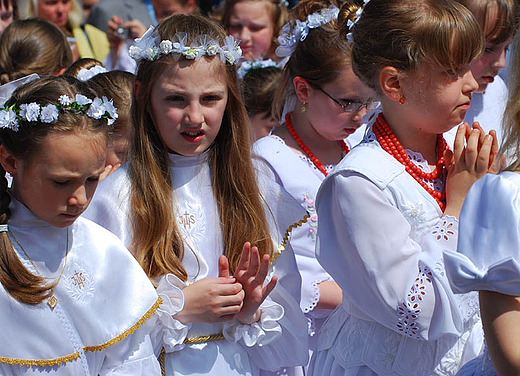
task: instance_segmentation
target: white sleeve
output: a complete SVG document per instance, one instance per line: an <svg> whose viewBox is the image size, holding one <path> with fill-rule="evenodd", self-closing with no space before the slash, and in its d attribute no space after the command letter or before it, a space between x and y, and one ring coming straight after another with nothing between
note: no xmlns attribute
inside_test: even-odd
<svg viewBox="0 0 520 376"><path fill-rule="evenodd" d="M497 175L487 175L475 183L470 190L463 205L460 220L459 244L457 252L450 250L446 250L444 256L446 268L453 290L460 293L476 290L488 290L516 296L520 295L520 175L510 172Z"/></svg>
<svg viewBox="0 0 520 376"><path fill-rule="evenodd" d="M113 62L109 52L107 56L104 61L104 65L106 66L108 70L121 70L129 72L135 74L137 69L137 65L135 61L131 58L128 52L129 45L127 42L121 49L120 53L118 57L117 61Z"/></svg>
<svg viewBox="0 0 520 376"><path fill-rule="evenodd" d="M130 376L161 375L161 371L159 363L155 354L149 333L151 332L156 325L157 318L154 316L149 319L136 331L120 342L109 347L106 351L103 365L100 371L100 376Z"/></svg>
<svg viewBox="0 0 520 376"><path fill-rule="evenodd" d="M226 339L233 341L237 340L239 344L243 346L252 361L261 369L269 371L276 371L282 367L288 367L308 364L308 345L307 322L299 306L298 298L300 289L300 277L297 270L293 252L289 245L278 257L272 265L274 273L278 278L277 284L264 303L262 317L258 323L254 323L253 327L241 325L246 328L239 329L231 323L224 327Z"/></svg>
<svg viewBox="0 0 520 376"><path fill-rule="evenodd" d="M325 181L318 196L318 212L320 224L317 248L317 258L343 290L345 297L362 312L379 323L403 335L416 339L433 340L447 333L459 335L462 328L462 318L458 308L458 300L454 297L444 273L442 262L442 249L456 249L458 222L454 217L443 217L417 242L410 237L411 226L396 206L391 195L385 195L378 187L361 175L348 173L338 173Z"/></svg>

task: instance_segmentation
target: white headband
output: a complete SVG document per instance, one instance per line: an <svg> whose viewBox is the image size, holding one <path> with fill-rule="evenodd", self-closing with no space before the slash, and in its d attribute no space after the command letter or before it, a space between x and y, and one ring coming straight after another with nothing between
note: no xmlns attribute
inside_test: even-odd
<svg viewBox="0 0 520 376"><path fill-rule="evenodd" d="M253 61L246 61L248 60L243 61L240 67L237 71L237 74L240 79L243 79L251 70L256 69L263 69L271 67L278 67L277 63L271 59L264 60L260 58Z"/></svg>
<svg viewBox="0 0 520 376"><path fill-rule="evenodd" d="M232 65L239 61L242 52L236 40L231 36L226 36L223 47L219 43L208 35L200 35L195 38L190 46L186 46L187 37L187 33L176 33L172 40L163 40L159 42L159 37L152 25L141 38L137 38L134 45L130 46L128 55L138 62L143 59L151 61L158 59L161 55L172 54L177 61L182 56L187 59L193 59L197 60L204 55L211 56L218 55L222 62Z"/></svg>

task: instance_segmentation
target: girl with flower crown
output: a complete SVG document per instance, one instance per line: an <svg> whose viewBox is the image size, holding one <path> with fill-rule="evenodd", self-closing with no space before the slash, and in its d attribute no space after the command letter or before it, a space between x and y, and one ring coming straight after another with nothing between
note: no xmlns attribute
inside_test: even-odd
<svg viewBox="0 0 520 376"><path fill-rule="evenodd" d="M160 375L160 367L154 352L151 334L155 329L156 312L161 302L147 276L117 237L94 223L79 217L89 204L105 166L109 126L115 118L116 110L106 98L95 98L86 84L69 77L52 77L33 81L17 89L0 111L0 175L12 175L12 187L7 189L7 179L3 179L0 190L0 329L2 336L0 343L0 375Z"/></svg>
<svg viewBox="0 0 520 376"><path fill-rule="evenodd" d="M454 375L463 364L480 353L482 337L477 298L474 294L455 295L449 286L443 261L443 250L456 250L460 209L470 186L489 171L495 171L494 158L498 150L494 131L487 135L477 126L472 129L462 121L468 109L472 93L478 86L471 73L470 64L483 50L483 36L479 25L469 10L452 0L370 0L365 7L356 23L344 25L344 35L351 32L353 69L357 76L377 93L383 109L363 138L323 181L316 199L320 226L316 250L317 259L343 290L343 301L322 326L316 351L313 355L309 369L311 375ZM453 151L448 150L442 134L459 124Z"/></svg>
<svg viewBox="0 0 520 376"><path fill-rule="evenodd" d="M156 344L158 354L163 349L165 375L253 375L306 363L308 357L305 319L298 306L300 280L288 239L292 228L300 223L305 214L301 207L275 184L271 184L261 164L254 168L250 155L250 136L246 111L241 101L235 64L240 58L240 49L232 37L226 37L222 28L202 16L174 15L147 32L129 51L139 61L135 90L133 117L135 122L132 149L129 162L104 180L87 215L122 238L149 276L158 286L158 293L169 295L160 309L162 324Z"/></svg>
<svg viewBox="0 0 520 376"><path fill-rule="evenodd" d="M318 218L314 201L320 184L337 163L345 156L353 145L349 141L349 136L361 126L364 115L375 106L372 90L363 84L353 73L350 59L351 45L340 31L340 26L349 19L354 19L359 6L349 2L303 0L293 10L294 20L283 28L285 33L280 37L280 46L276 51L282 56L290 57L284 69L280 87L276 94L278 109L285 105L285 114L282 125L274 130L271 135L257 141L254 145L254 150L271 168L277 181L310 213L310 217L302 227L294 230L291 239L302 280L300 307L309 320L310 350L315 350L320 326L342 299L341 289L315 259L316 236L318 232Z"/></svg>

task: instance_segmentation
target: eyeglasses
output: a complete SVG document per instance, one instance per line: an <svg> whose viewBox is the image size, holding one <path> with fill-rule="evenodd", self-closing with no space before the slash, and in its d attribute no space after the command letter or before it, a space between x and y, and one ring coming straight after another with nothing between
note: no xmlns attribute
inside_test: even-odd
<svg viewBox="0 0 520 376"><path fill-rule="evenodd" d="M352 113L356 113L360 111L364 106L368 112L374 110L380 106L380 102L378 101L369 100L366 102L361 102L345 100L343 104L338 100L334 98L325 91L321 87L317 86L316 87L336 103L341 106L344 112Z"/></svg>

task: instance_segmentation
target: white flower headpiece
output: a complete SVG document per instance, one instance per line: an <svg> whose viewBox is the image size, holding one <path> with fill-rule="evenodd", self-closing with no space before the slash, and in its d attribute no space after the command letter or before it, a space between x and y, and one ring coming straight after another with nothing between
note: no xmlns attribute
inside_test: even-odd
<svg viewBox="0 0 520 376"><path fill-rule="evenodd" d="M290 56L294 51L298 42L305 40L310 30L321 26L337 19L339 14L339 9L334 5L330 5L330 8L325 8L318 12L308 15L306 20L303 22L299 20L285 24L282 28L282 33L278 38L279 46L277 47L275 52L277 56L282 57Z"/></svg>
<svg viewBox="0 0 520 376"><path fill-rule="evenodd" d="M43 106L34 102L26 104L22 104L18 107L14 104L10 106L6 106L0 107L0 128L10 129L16 132L19 128L19 121L34 122L41 122L50 124L57 122L60 113L67 111L71 111L77 113L83 113L92 118L97 119L106 119L111 126L118 117L117 110L114 106L112 100L104 96L101 98L96 98L92 100L81 94L76 94L75 99L65 95L60 96L57 104L49 103Z"/></svg>
<svg viewBox="0 0 520 376"><path fill-rule="evenodd" d="M253 69L263 69L271 67L278 67L277 63L271 59L264 60L260 58L253 61L246 61L248 60L243 61L240 67L237 71L237 74L240 79L242 79Z"/></svg>
<svg viewBox="0 0 520 376"><path fill-rule="evenodd" d="M98 74L107 72L106 68L100 65L95 66L88 69L84 68L81 69L77 75L77 79L81 81L86 81Z"/></svg>
<svg viewBox="0 0 520 376"><path fill-rule="evenodd" d="M364 0L363 3L363 7L358 9L355 14L354 21L349 20L347 21L347 25L349 29L349 31L346 35L347 40L351 43L353 42L353 38L352 33L351 31L353 27L359 20L364 8L366 5L370 0Z"/></svg>
<svg viewBox="0 0 520 376"><path fill-rule="evenodd" d="M200 35L196 37L190 46L186 46L187 38L186 33L176 33L172 40L163 40L159 42L159 38L152 25L141 38L137 38L134 45L130 46L128 55L138 62L143 59L151 61L155 60L162 55L172 54L177 61L182 56L187 59L193 59L197 60L204 55L211 56L218 55L221 61L232 65L239 61L242 52L236 40L231 36L226 36L223 47L219 43L208 35Z"/></svg>

